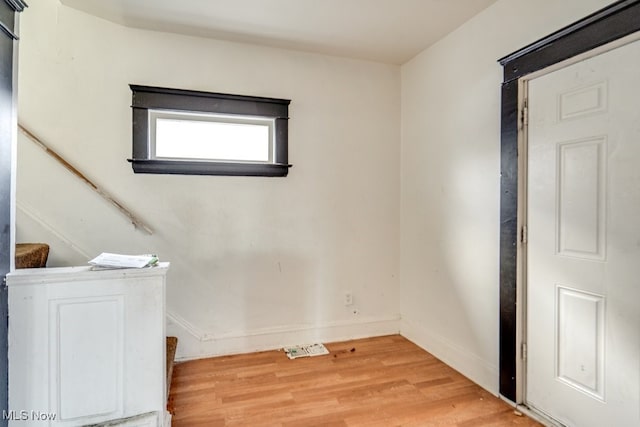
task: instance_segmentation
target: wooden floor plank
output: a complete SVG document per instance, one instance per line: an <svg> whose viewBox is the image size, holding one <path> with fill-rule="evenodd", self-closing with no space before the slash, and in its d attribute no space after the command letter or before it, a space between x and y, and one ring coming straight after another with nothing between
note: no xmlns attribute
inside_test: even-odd
<svg viewBox="0 0 640 427"><path fill-rule="evenodd" d="M484 426L541 426L537 422L517 414L506 404L414 344L399 335L393 335L338 343L327 344L330 355L289 360L283 352L276 351L212 358L179 363L174 366L169 408L173 413L173 427L224 426L269 426L278 427L301 426L378 426L461 427Z"/></svg>

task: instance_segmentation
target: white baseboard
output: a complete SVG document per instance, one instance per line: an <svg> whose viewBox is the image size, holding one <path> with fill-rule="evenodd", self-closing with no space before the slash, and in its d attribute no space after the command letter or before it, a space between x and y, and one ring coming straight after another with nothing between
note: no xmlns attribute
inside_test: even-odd
<svg viewBox="0 0 640 427"><path fill-rule="evenodd" d="M485 360L465 348L463 348L447 339L431 332L417 323L404 318L401 320L401 335L427 351L449 366L455 369L488 391L497 396L499 383L499 373L496 365Z"/></svg>
<svg viewBox="0 0 640 427"><path fill-rule="evenodd" d="M169 311L167 315L167 335L178 336L178 345L176 355L176 360L181 361L232 354L239 354L260 351L279 349L286 346L301 344L309 344L319 342L327 343L360 338L396 334L400 333L400 315L394 315L383 317L375 317L359 318L352 321L341 321L312 324L288 325L222 334L209 333L197 327L177 314Z"/></svg>

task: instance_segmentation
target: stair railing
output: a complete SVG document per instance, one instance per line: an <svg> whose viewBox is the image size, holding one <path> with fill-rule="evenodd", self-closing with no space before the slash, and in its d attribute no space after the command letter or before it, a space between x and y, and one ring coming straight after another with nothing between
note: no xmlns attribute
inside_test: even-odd
<svg viewBox="0 0 640 427"><path fill-rule="evenodd" d="M150 235L154 234L152 228L126 208L123 204L101 187L96 184L49 146L38 137L19 123L18 126L19 130L33 142L64 167L87 185L94 191L116 208L125 216L129 219L136 229L141 229Z"/></svg>

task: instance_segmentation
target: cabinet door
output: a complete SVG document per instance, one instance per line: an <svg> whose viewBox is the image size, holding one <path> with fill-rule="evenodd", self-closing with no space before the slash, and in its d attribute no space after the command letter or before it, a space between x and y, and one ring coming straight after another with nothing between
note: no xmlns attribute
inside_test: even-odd
<svg viewBox="0 0 640 427"><path fill-rule="evenodd" d="M87 424L123 416L124 402L123 393L125 332L124 328L125 296L121 295L59 298L49 300L49 368L50 376L49 395L60 425L78 425L77 421Z"/></svg>
<svg viewBox="0 0 640 427"><path fill-rule="evenodd" d="M153 270L123 272L105 271L62 274L54 269L45 269L41 272L17 272L9 275L10 331L10 407L19 415L22 408L37 411L26 415L28 419L16 419L9 424L16 427L45 425L59 427L70 427L99 424L119 420L129 426L161 425L166 403L165 390L164 270L157 268ZM43 423L34 414L51 414L52 418Z"/></svg>

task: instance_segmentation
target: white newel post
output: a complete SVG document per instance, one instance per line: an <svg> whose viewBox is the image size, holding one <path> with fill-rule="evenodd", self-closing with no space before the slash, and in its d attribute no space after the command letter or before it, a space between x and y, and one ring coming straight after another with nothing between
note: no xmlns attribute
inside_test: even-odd
<svg viewBox="0 0 640 427"><path fill-rule="evenodd" d="M9 426L80 426L91 425L121 420L123 426L147 427L166 426L166 386L165 285L169 263L162 263L156 267L139 269L93 270L87 267L51 268L17 270L7 276L9 299L9 411L5 416L10 419Z"/></svg>

